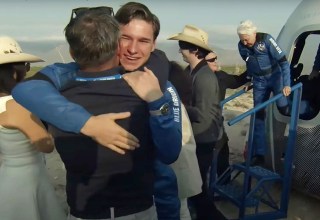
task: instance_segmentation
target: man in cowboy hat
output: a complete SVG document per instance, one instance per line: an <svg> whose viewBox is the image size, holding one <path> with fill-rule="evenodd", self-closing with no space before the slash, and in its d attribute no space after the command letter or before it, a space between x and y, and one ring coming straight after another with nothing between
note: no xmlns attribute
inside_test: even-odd
<svg viewBox="0 0 320 220"><path fill-rule="evenodd" d="M189 65L186 69L190 74L192 78L192 98L191 105L186 107L191 122L196 142L196 151L203 184L201 193L190 198L195 208L197 219L225 219L221 213L216 208L208 195L207 178L207 173L213 159L213 150L216 143L221 137L223 132L222 131L223 121L221 109L219 105L220 99L219 86L218 81L215 75L209 67L205 59L206 55L212 50L208 44L208 34L199 28L191 25L186 25L181 33L176 34L168 38L170 40L178 40L180 49L178 50L182 55L184 61L188 63Z"/></svg>

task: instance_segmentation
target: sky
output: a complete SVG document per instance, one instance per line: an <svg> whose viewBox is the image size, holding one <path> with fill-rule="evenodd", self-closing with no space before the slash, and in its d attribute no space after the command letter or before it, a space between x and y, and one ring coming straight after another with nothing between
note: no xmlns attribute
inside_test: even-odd
<svg viewBox="0 0 320 220"><path fill-rule="evenodd" d="M251 19L258 27L258 31L269 33L276 38L285 22L296 7L303 0L196 0L135 0L148 6L151 11L159 17L161 25L161 30L158 38L158 42L164 42L170 35L181 32L185 24L192 24L204 30L209 33L209 44L214 47L215 46L226 49L237 49L238 37L236 33L236 28L242 20ZM122 5L129 1L119 0L0 0L0 35L7 35L13 37L18 41L29 42L60 42L65 41L63 30L66 25L69 21L72 9L78 7L107 5L113 7L115 11Z"/></svg>

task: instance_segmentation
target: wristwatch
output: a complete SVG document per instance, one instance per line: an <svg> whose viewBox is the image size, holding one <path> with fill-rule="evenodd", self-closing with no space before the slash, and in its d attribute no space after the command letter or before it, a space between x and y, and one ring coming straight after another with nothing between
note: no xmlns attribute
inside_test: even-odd
<svg viewBox="0 0 320 220"><path fill-rule="evenodd" d="M170 105L168 103L164 103L158 110L152 110L148 111L150 112L150 115L157 116L162 116L160 115L164 116L169 114L170 109Z"/></svg>

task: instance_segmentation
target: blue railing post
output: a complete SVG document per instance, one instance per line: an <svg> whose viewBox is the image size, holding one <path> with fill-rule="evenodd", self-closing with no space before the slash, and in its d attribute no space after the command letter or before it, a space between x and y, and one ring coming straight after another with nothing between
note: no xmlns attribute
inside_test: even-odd
<svg viewBox="0 0 320 220"><path fill-rule="evenodd" d="M291 176L292 171L293 161L294 148L296 140L296 132L299 114L299 110L300 106L302 91L302 87L300 87L294 92L293 97L293 102L291 111L291 115L289 129L289 133L285 158L284 177L284 182L289 186L284 188L283 193L283 197L282 195L281 200L280 209L286 213L288 212L289 196L290 188L292 180Z"/></svg>

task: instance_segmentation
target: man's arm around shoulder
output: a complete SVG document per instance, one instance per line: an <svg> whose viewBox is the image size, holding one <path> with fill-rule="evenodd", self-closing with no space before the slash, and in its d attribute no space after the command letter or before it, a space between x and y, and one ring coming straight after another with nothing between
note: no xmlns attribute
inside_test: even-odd
<svg viewBox="0 0 320 220"><path fill-rule="evenodd" d="M41 119L63 130L78 133L90 117L91 115L81 106L70 102L60 94L59 90L63 88L66 84L74 79L75 73L78 69L77 65L72 63L68 64L54 64L46 67L32 77L20 83L13 89L12 94L13 97L16 101Z"/></svg>
<svg viewBox="0 0 320 220"><path fill-rule="evenodd" d="M93 116L86 111L83 107L74 103L70 102L64 97L60 93L57 89L61 89L74 79L77 68L76 64L60 64L58 65L52 65L43 69L33 77L26 81L19 83L12 92L14 99L23 106L43 120L46 121L62 130L77 133L82 133L93 138L95 140L102 145L122 154L125 153L124 149L131 150L139 146L138 139L115 123L115 120L126 118L130 116L128 112L113 114L106 114L97 116Z"/></svg>

